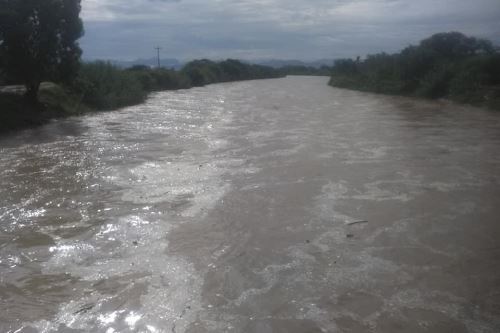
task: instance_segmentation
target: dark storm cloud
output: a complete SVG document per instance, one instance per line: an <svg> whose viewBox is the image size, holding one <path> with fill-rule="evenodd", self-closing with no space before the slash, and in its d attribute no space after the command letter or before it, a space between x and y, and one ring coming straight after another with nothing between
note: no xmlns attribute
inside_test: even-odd
<svg viewBox="0 0 500 333"><path fill-rule="evenodd" d="M500 42L500 0L419 0L193 0L83 0L83 15L87 33L82 42L86 58L131 58L152 56L154 45L161 45L164 49L165 56L183 58L209 57L216 58L230 57L247 58L291 58L308 59L363 55L370 52L387 51L396 51L407 45L436 32L455 30Z"/></svg>

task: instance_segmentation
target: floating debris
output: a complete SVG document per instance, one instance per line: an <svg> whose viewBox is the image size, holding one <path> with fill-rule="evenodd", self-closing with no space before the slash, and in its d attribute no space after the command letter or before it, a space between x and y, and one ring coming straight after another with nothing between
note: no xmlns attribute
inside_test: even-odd
<svg viewBox="0 0 500 333"><path fill-rule="evenodd" d="M368 223L368 221L366 220L357 220L359 221L345 222L345 224L351 226L349 225L361 224Z"/></svg>
<svg viewBox="0 0 500 333"><path fill-rule="evenodd" d="M95 305L96 304L90 303L88 304L86 304L81 308L75 312L74 313L75 315L85 313L91 310Z"/></svg>

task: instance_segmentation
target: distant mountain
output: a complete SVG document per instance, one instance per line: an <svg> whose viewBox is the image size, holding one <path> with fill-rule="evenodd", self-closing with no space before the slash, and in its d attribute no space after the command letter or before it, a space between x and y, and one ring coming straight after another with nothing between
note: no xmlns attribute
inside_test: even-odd
<svg viewBox="0 0 500 333"><path fill-rule="evenodd" d="M261 59L259 60L244 60L245 63L264 65L275 68L279 68L289 66L302 66L318 68L322 66L332 66L334 61L333 59L321 59L314 61L289 60L275 59ZM153 68L157 67L157 58L142 58L130 61L114 60L108 60L113 64L122 68L128 68L137 65L145 65ZM180 69L187 62L172 58L165 58L160 61L161 66L167 68Z"/></svg>
<svg viewBox="0 0 500 333"><path fill-rule="evenodd" d="M137 65L143 65L151 67L157 67L157 58L150 58L148 59L138 59L130 61L110 60L111 63L119 67L126 68L131 67ZM176 59L172 58L168 58L166 59L161 59L160 62L161 67L179 69L182 67L183 63Z"/></svg>
<svg viewBox="0 0 500 333"><path fill-rule="evenodd" d="M258 60L248 61L251 63L268 66L275 68L279 68L289 66L302 66L318 68L322 66L332 66L334 61L333 59L322 59L314 61L289 60L274 59L270 59L266 60Z"/></svg>

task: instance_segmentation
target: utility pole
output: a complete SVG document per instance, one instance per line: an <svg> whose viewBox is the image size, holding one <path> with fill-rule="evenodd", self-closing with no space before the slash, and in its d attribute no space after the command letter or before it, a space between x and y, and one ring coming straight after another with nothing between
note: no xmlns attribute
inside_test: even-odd
<svg viewBox="0 0 500 333"><path fill-rule="evenodd" d="M162 48L158 46L159 47L154 48L157 50L157 61L158 67L159 69L161 65L160 62L160 51Z"/></svg>

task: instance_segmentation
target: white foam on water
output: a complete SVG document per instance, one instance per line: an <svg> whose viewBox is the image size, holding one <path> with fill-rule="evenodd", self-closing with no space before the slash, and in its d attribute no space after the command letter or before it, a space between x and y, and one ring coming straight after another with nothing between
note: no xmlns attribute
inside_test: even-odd
<svg viewBox="0 0 500 333"><path fill-rule="evenodd" d="M166 253L168 245L165 237L173 226L164 220L147 221L139 216L122 217L114 223L105 224L87 243L61 240L49 250L54 254L43 266L43 273L68 273L72 276L94 284L101 281L115 281L126 284L114 295L107 295L95 290L90 293L84 293L81 299L71 301L61 306L59 312L52 321L45 320L32 324L41 332L54 332L63 324L69 328L90 331L106 331L113 328L116 332L150 330L146 327L169 327L177 323L178 328L183 326L179 323L179 315L185 311L186 305L195 310L197 301L200 297L201 279L190 263ZM137 293L141 305L138 309L129 293ZM183 316L183 323L191 320L191 311ZM123 306L115 306L116 302L123 302ZM86 311L86 304L92 304ZM147 290L141 291L145 285Z"/></svg>
<svg viewBox="0 0 500 333"><path fill-rule="evenodd" d="M202 109L197 101L191 101L193 93L207 94L204 89L192 91L184 98L181 93L171 92L155 94L144 106L129 109L127 114L109 114L104 116L114 123L114 118L134 117L134 110L151 113L151 118L160 116L153 109L162 104L166 97L176 96L171 100L177 107L167 114L162 114L153 131L161 132L161 128L168 128L174 138L171 143L158 141L155 146L178 149L187 153L161 156L138 164L125 165L118 163L103 167L101 179L118 188L118 204L131 203L133 208L126 210L123 216L110 214L110 218L101 225L94 226L84 239L63 239L55 237L55 244L50 248L51 258L41 266L44 274L68 274L87 285L98 285L103 282L117 284L112 295L93 287L75 293L81 295L61 305L55 317L30 324L42 333L56 332L63 327L85 331L106 332L184 332L196 318L196 314L201 308L201 289L203 280L192 264L181 258L168 254L168 233L180 223L199 222L207 211L217 204L231 187L222 179L229 167L243 166L245 162L227 159L216 152L228 147L229 142L218 136L224 125L231 122L231 116L221 105L208 110ZM128 152L140 152L140 147L132 142L107 146L119 157ZM121 119L115 126L134 130L131 122L125 122ZM102 211L108 212L110 207L103 207ZM172 209L164 211L169 204ZM201 120L205 120L207 125L203 125ZM49 233L57 230L47 229ZM184 146L177 146L180 141Z"/></svg>

